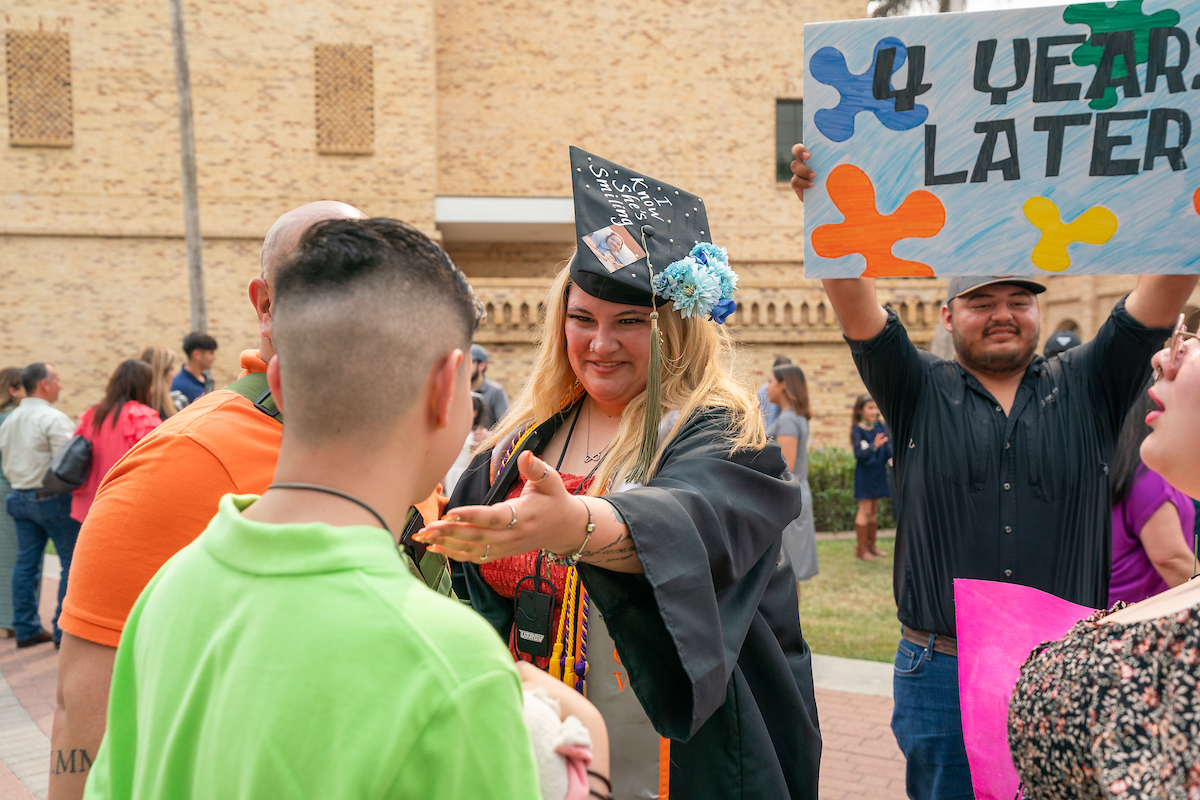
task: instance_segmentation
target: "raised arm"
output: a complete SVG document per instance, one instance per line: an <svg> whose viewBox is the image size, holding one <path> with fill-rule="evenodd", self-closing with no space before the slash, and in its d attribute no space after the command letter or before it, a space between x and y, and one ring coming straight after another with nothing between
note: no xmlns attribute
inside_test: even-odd
<svg viewBox="0 0 1200 800"><path fill-rule="evenodd" d="M877 300L873 279L857 278L853 279L825 279L822 283L841 325L844 335L851 339L862 341L870 339L882 331L887 319L886 313ZM794 159L791 164L792 175L791 186L800 200L804 200L804 191L814 186L816 174L806 163L811 156L810 151L802 144L798 143L791 148Z"/></svg>
<svg viewBox="0 0 1200 800"><path fill-rule="evenodd" d="M838 318L845 336L855 341L865 341L873 338L882 331L887 320L887 313L877 300L874 280L869 278L848 278L844 279L825 279L821 282Z"/></svg>
<svg viewBox="0 0 1200 800"><path fill-rule="evenodd" d="M1140 323L1149 328L1163 328L1172 327L1197 283L1198 275L1143 275L1138 278L1136 289L1128 296L1125 306L1129 314Z"/></svg>

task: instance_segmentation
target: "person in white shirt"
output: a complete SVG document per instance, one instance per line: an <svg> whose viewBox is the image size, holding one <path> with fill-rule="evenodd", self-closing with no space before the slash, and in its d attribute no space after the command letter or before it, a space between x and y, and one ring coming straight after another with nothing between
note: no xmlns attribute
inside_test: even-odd
<svg viewBox="0 0 1200 800"><path fill-rule="evenodd" d="M43 478L53 458L71 439L76 425L67 415L53 406L63 388L57 369L51 364L39 362L26 366L21 375L27 396L0 426L0 467L13 488L6 498L6 511L15 521L18 543L17 561L12 574L12 593L17 646L22 648L54 640L56 647L62 637L57 623L67 586L71 559L81 524L70 517L71 494L51 494L43 491ZM37 585L41 578L43 556L48 538L53 541L62 565L53 635L43 628L37 610Z"/></svg>

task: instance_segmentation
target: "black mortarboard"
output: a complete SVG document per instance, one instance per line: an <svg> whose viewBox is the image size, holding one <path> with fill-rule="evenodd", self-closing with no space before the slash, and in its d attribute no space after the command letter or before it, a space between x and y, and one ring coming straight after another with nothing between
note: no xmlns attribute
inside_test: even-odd
<svg viewBox="0 0 1200 800"><path fill-rule="evenodd" d="M697 242L712 242L703 201L697 196L571 146L570 153L572 172L577 253L570 266L572 280L589 294L600 299L622 304L653 306L653 293L650 287L651 269L657 274L674 262L685 258Z"/></svg>

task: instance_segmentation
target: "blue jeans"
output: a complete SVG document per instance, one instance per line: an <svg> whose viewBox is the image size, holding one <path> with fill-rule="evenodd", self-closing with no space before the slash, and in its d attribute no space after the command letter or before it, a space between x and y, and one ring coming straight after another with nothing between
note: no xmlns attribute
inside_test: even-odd
<svg viewBox="0 0 1200 800"><path fill-rule="evenodd" d="M43 629L38 612L38 591L47 539L53 540L62 568L58 592L58 603L53 622L55 641L62 637L57 624L66 590L73 551L81 524L70 517L71 494L37 498L37 490L14 490L6 497L6 511L14 520L17 534L18 552L11 582L14 614L14 627L18 641L33 637Z"/></svg>
<svg viewBox="0 0 1200 800"><path fill-rule="evenodd" d="M960 707L957 657L931 651L902 638L895 659L894 682L894 709L891 726L898 744L906 759L906 787L908 796L915 800L973 800L974 796L963 736Z"/></svg>

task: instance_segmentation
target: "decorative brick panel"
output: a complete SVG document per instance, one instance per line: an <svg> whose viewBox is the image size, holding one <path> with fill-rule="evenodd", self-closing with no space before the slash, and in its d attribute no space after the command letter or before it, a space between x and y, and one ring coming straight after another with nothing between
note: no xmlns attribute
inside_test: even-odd
<svg viewBox="0 0 1200 800"><path fill-rule="evenodd" d="M314 48L315 64L316 149L319 154L372 154L374 150L374 94L372 45L317 44Z"/></svg>
<svg viewBox="0 0 1200 800"><path fill-rule="evenodd" d="M13 146L37 146L70 147L73 141L70 47L68 33L59 33L9 30L5 34L8 101L9 141Z"/></svg>

